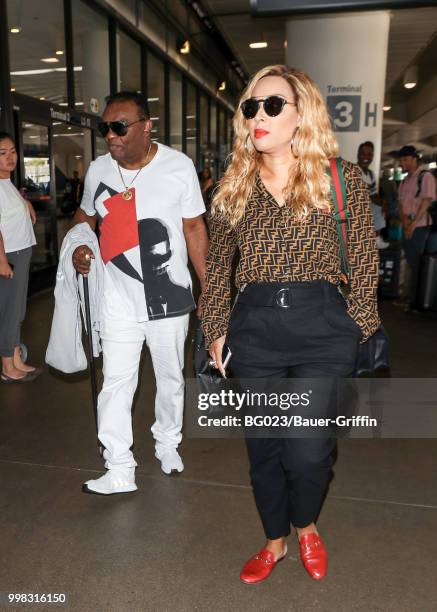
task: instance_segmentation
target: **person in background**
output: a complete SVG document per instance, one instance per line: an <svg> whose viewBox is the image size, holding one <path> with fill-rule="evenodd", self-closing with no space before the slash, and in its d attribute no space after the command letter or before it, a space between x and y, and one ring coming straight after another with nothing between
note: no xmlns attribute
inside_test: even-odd
<svg viewBox="0 0 437 612"><path fill-rule="evenodd" d="M304 73L282 65L265 67L255 74L240 99L234 119L235 136L232 157L213 200L210 224L210 249L207 255L202 325L213 363L224 375L222 353L225 341L232 353L230 365L233 375L241 379L264 379L266 383L290 377L336 379L353 375L359 344L371 336L380 324L377 307L378 261L368 191L358 167L347 161L341 161L347 193L350 292L346 302L338 290L341 273L340 249L331 196L331 181L328 174L330 160L338 156L338 145L332 132L325 102L313 81ZM245 564L240 575L242 581L252 584L267 579L278 561L286 556L290 524L295 528L305 569L313 579L323 579L327 568L327 554L316 524L331 478L335 440L331 438L247 438L252 488L267 540L264 547ZM241 256L236 275L238 297L230 315L232 262L237 248Z"/></svg>
<svg viewBox="0 0 437 612"><path fill-rule="evenodd" d="M80 178L78 171L73 171L73 178L70 180L72 200L74 204L74 211L79 207L82 197L83 193L83 183Z"/></svg>
<svg viewBox="0 0 437 612"><path fill-rule="evenodd" d="M24 199L11 181L11 175L17 165L17 152L11 136L5 132L0 132L0 353L2 365L1 383L19 383L32 381L42 372L42 368L38 368L23 362L20 349L21 337L21 325L25 318L30 262L32 254L32 247L36 242L33 227L36 220L35 212L30 202Z"/></svg>
<svg viewBox="0 0 437 612"><path fill-rule="evenodd" d="M361 169L364 180L366 182L369 192L371 203L374 227L376 234L376 242L378 250L386 248L390 245L381 238L381 230L386 226L386 222L384 216L382 208L382 202L378 192L375 177L373 172L369 167L373 161L374 153L374 146L372 142L367 141L359 145L357 157L358 165Z"/></svg>
<svg viewBox="0 0 437 612"><path fill-rule="evenodd" d="M206 212L209 213L211 205L215 184L209 167L205 167L198 175L201 189L202 196L205 204Z"/></svg>
<svg viewBox="0 0 437 612"><path fill-rule="evenodd" d="M425 251L431 231L431 220L428 213L428 209L432 201L436 200L436 181L432 173L426 170L421 163L419 153L413 145L406 145L399 150L398 155L400 166L407 175L399 186L399 197L401 220L404 230L404 246L405 256L411 272L407 310L414 311L416 306L420 259Z"/></svg>

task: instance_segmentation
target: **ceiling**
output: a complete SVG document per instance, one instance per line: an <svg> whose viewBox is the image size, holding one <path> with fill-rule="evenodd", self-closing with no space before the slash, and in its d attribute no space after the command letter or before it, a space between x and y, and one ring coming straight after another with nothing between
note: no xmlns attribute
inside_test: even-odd
<svg viewBox="0 0 437 612"><path fill-rule="evenodd" d="M437 154L437 6L425 8L392 10L387 60L386 87L392 109L384 114L383 138L383 160L389 160L391 151L405 144L414 144L425 153ZM285 62L286 17L256 18L252 17L250 11L250 0L202 0L203 5L240 62L248 74L252 74L265 65ZM407 90L403 87L402 78L405 69L414 62L418 67L419 75L418 86L412 90ZM269 44L266 49L249 49L249 42L265 41Z"/></svg>

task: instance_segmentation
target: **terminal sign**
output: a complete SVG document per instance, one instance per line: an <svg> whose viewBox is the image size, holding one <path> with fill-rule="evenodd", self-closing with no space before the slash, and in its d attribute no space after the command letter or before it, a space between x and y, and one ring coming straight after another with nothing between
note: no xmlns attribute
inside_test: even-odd
<svg viewBox="0 0 437 612"><path fill-rule="evenodd" d="M362 101L362 86L346 86L336 87L328 85L327 105L333 124L335 132L360 132L362 128L376 128L377 124L378 106L376 102Z"/></svg>

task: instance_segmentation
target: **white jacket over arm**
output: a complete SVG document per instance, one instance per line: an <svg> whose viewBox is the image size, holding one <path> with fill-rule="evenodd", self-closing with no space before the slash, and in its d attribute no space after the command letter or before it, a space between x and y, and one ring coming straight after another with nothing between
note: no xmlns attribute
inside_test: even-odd
<svg viewBox="0 0 437 612"><path fill-rule="evenodd" d="M71 373L87 369L87 359L82 344L82 323L80 313L80 306L85 313L83 293L83 280L81 275L77 275L72 262L72 256L75 249L81 245L87 245L94 253L95 259L91 261L90 273L88 275L93 344L93 353L96 358L101 351L99 332L100 326L100 311L99 307L103 294L104 270L99 248L97 237L88 224L84 222L73 227L66 235L62 244L56 278L55 294L55 306L52 323L49 342L46 353L46 363L65 373Z"/></svg>

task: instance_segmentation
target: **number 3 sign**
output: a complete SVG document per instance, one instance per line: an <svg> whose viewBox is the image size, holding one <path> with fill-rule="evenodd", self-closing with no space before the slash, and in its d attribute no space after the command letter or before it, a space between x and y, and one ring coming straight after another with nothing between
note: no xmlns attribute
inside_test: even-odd
<svg viewBox="0 0 437 612"><path fill-rule="evenodd" d="M333 121L334 131L339 132L358 132L360 129L361 95L331 95L327 97L327 104L330 115Z"/></svg>

